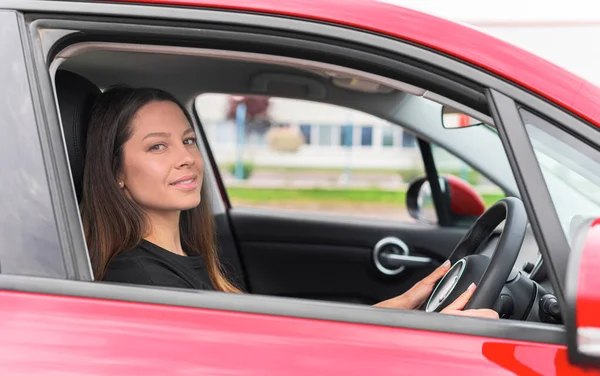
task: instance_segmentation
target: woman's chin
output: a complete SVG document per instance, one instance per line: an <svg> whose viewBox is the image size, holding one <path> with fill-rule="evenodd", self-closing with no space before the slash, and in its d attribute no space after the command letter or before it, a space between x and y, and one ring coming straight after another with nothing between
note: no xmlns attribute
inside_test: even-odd
<svg viewBox="0 0 600 376"><path fill-rule="evenodd" d="M189 210L197 207L200 205L201 199L199 198L195 200L186 200L186 202L181 202L180 205L177 205L181 208L178 210Z"/></svg>

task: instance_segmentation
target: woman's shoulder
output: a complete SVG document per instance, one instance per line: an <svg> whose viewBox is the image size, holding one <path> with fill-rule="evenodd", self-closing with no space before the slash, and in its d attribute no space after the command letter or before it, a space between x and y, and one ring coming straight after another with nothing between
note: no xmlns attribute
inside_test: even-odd
<svg viewBox="0 0 600 376"><path fill-rule="evenodd" d="M179 274L177 266L171 263L169 259L143 242L134 248L127 250L121 252L110 261L102 281L132 284L151 285L157 285L169 287L190 288L189 284L184 281Z"/></svg>
<svg viewBox="0 0 600 376"><path fill-rule="evenodd" d="M153 255L142 248L138 246L132 249L126 250L121 252L112 259L108 264L103 279L104 281L128 283L141 284L154 284L151 276L148 270L149 263L153 263Z"/></svg>

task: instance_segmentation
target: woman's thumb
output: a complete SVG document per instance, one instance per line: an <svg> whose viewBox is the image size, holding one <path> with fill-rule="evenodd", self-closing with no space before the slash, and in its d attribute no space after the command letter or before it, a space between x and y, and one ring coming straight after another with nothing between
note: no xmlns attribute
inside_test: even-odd
<svg viewBox="0 0 600 376"><path fill-rule="evenodd" d="M447 310L461 310L465 307L472 296L474 292L476 287L474 283L471 283L471 284L464 293L460 295L457 299L445 308L444 311Z"/></svg>

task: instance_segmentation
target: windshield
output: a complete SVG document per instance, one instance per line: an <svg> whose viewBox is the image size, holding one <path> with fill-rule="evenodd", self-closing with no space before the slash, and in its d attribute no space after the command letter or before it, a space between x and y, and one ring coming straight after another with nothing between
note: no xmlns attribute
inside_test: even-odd
<svg viewBox="0 0 600 376"><path fill-rule="evenodd" d="M600 165L598 161L598 152L544 120L522 109L521 115L551 196L565 234L569 242L571 242L572 224L578 223L577 218L591 216L600 218Z"/></svg>

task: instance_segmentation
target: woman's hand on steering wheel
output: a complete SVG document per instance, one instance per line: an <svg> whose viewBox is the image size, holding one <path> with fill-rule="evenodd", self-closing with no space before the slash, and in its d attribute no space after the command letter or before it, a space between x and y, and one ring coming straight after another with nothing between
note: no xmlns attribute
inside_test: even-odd
<svg viewBox="0 0 600 376"><path fill-rule="evenodd" d="M449 259L429 275L417 283L410 289L403 294L377 304L374 307L404 309L419 309L431 294L437 282L447 273L451 265Z"/></svg>
<svg viewBox="0 0 600 376"><path fill-rule="evenodd" d="M450 261L446 261L429 275L421 280L405 293L401 295L376 304L375 307L385 308L406 309L419 309L431 295L436 284L448 271L451 265ZM490 309L475 309L463 310L476 289L473 283L468 289L453 302L440 312L443 314L449 314L474 317L499 319L498 313Z"/></svg>
<svg viewBox="0 0 600 376"><path fill-rule="evenodd" d="M473 294L476 288L475 284L473 282L466 291L440 312L440 313L445 314L464 316L474 317L495 319L499 319L499 316L497 312L491 309L472 309L462 310L466 305Z"/></svg>

